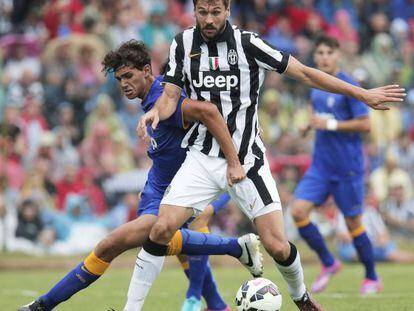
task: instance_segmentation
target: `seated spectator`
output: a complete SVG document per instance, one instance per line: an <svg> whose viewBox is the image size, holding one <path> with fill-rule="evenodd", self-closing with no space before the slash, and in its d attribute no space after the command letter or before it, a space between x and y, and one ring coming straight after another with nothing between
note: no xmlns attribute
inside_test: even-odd
<svg viewBox="0 0 414 311"><path fill-rule="evenodd" d="M100 187L95 184L93 177L93 173L91 169L84 167L79 170L77 179L81 182L83 186L82 195L88 199L90 204L91 212L94 216L102 216L106 214L107 210L107 206L104 194Z"/></svg>
<svg viewBox="0 0 414 311"><path fill-rule="evenodd" d="M153 5L151 10L149 19L142 27L139 34L146 45L151 49L155 43L165 43L170 44L172 41L177 30L175 25L165 22L168 20L167 15L166 6L162 3L157 3Z"/></svg>
<svg viewBox="0 0 414 311"><path fill-rule="evenodd" d="M67 195L70 193L81 193L84 187L81 181L77 179L78 173L78 168L72 164L66 164L64 169L64 173L63 178L56 183L56 187L57 199L56 205L57 209L61 211L64 210Z"/></svg>
<svg viewBox="0 0 414 311"><path fill-rule="evenodd" d="M42 219L39 204L34 198L30 198L25 200L24 200L18 209L18 220L15 232L15 236L17 239L10 245L14 251L41 252L43 249L51 246L55 239L54 230L45 226L45 224Z"/></svg>
<svg viewBox="0 0 414 311"><path fill-rule="evenodd" d="M107 233L103 219L98 219L93 216L89 202L87 198L81 195L73 193L69 193L66 199L64 213L51 215L51 222L56 231L57 241L49 250L51 253L60 255L77 254L86 252L104 237Z"/></svg>
<svg viewBox="0 0 414 311"><path fill-rule="evenodd" d="M368 235L372 242L375 261L384 261L406 263L414 263L414 253L406 252L398 249L395 243L391 239L389 233L381 215L375 207L368 205L365 209L363 216L363 223L366 229ZM338 213L338 219L337 232L336 236L337 240L336 244L339 258L345 262L354 262L358 261L357 253L353 245L351 237L346 227L345 221L342 214Z"/></svg>
<svg viewBox="0 0 414 311"><path fill-rule="evenodd" d="M59 134L62 138L63 142L61 142L65 145L77 146L80 142L82 133L80 128L76 125L74 117L74 112L73 105L68 102L63 102L59 104L58 111L58 122L57 126L52 129L55 134Z"/></svg>
<svg viewBox="0 0 414 311"><path fill-rule="evenodd" d="M377 199L381 202L385 201L389 194L389 190L391 186L394 182L398 182L404 189L404 195L406 199L410 199L412 196L413 186L410 177L407 172L401 169L398 165L398 157L396 153L391 150L388 150L385 156L385 162L383 166L376 169L371 173L370 177L370 182L372 186L373 192Z"/></svg>
<svg viewBox="0 0 414 311"><path fill-rule="evenodd" d="M39 212L39 208L36 202L30 199L26 199L21 205L18 212L18 224L15 233L16 237L21 237L31 241L36 242L43 228L43 224Z"/></svg>
<svg viewBox="0 0 414 311"><path fill-rule="evenodd" d="M381 206L381 212L387 225L398 232L409 234L414 234L414 203L412 199L408 198L405 192L405 186L403 180L394 180L390 182L389 191L389 197L384 202Z"/></svg>
<svg viewBox="0 0 414 311"><path fill-rule="evenodd" d="M99 123L105 123L109 130L110 135L119 130L124 130L120 118L114 110L114 105L113 100L109 96L105 94L98 95L96 106L90 115L87 117L85 125L85 136L87 137L91 135L95 126Z"/></svg>
<svg viewBox="0 0 414 311"><path fill-rule="evenodd" d="M345 46L350 43L357 44L359 41L358 33L354 27L353 29L350 19L350 14L346 10L340 9L335 14L335 25L331 26L328 32L328 35L333 37L337 39L341 46Z"/></svg>

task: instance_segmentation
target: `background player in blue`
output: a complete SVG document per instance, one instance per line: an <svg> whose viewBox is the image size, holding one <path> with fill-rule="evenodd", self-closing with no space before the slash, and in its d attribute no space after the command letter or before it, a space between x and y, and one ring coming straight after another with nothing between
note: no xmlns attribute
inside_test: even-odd
<svg viewBox="0 0 414 311"><path fill-rule="evenodd" d="M292 214L301 236L318 255L322 263L322 270L311 288L315 292L320 292L326 287L331 276L341 269L341 264L329 251L318 229L309 219L309 215L313 207L323 204L329 195L333 195L336 204L345 217L347 226L353 238L353 242L366 271L365 279L360 290L362 294L375 293L381 290L381 283L375 271L373 252L371 243L362 224L362 219L364 196L364 169L363 148L361 134L370 130L370 124L367 107L360 101L348 96L334 94L313 88L311 94L311 100L313 111L310 127L316 129L316 138L313 158L311 166L295 190L292 208ZM316 40L314 55L314 59L319 69L351 84L356 84L352 79L339 69L338 62L340 57L338 41L330 37L322 36Z"/></svg>
<svg viewBox="0 0 414 311"><path fill-rule="evenodd" d="M156 129L151 130L151 142L148 152L153 161L138 209L138 218L117 228L98 244L88 257L62 279L47 293L28 305L21 307L19 311L48 311L97 280L107 269L111 261L126 250L142 246L157 218L160 202L166 189L185 157L185 151L180 145L185 132L186 122L193 120L199 120L209 127L214 123L214 133L225 149L226 158L233 161L227 175L229 183L236 183L246 176L238 160L236 151L232 143L231 138L223 119L215 106L207 102L199 102L187 99L183 93L179 100L176 111L169 119L159 123ZM161 83L163 77L153 78L151 71L151 61L148 50L142 42L131 40L120 46L117 50L109 52L105 57L103 63L106 72L114 72L123 92L130 99L141 98L144 111L150 110L163 91ZM255 266L261 266L261 257L256 244L250 244L250 235L239 238L224 238L211 236L210 241L214 241L213 245L205 245L197 241L206 239L205 234L181 228L179 241L171 241L171 252L175 254L181 252L189 254L229 254L246 263L251 259L255 261ZM214 279L206 277L205 281L210 282L210 286L203 294L209 305L215 306L214 310L221 310L227 308L215 290ZM131 306L126 306L125 310L135 310L133 306L134 301L140 293L129 293Z"/></svg>

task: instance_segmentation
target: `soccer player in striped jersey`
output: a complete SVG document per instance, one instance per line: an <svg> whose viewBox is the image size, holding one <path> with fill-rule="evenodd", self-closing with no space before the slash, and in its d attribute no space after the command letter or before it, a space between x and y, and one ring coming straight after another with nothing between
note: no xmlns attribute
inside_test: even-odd
<svg viewBox="0 0 414 311"><path fill-rule="evenodd" d="M177 109L171 117L159 123L157 128L151 131L148 153L153 161L137 212L138 218L116 229L100 242L86 259L64 277L47 293L26 306L21 307L18 311L47 311L51 310L100 278L115 258L126 250L142 246L157 218L160 202L173 177L186 157L186 150L180 146L188 125L195 120L201 121L212 130L222 146L229 161L229 168L227 172L227 182L235 184L241 181L245 176L223 119L215 106L210 103L196 101L186 98L183 92L177 100ZM151 61L148 50L142 42L132 40L121 45L118 49L107 54L104 59L103 64L107 73L114 72L124 94L130 99L139 98L144 111L149 111L163 91L162 82L163 76L153 77L151 70ZM259 242L253 233L238 238L225 238L181 228L176 239L172 240L168 251L173 255L181 253L191 255L227 254L239 259L253 275L259 276L262 272L261 254L258 248ZM207 274L203 281L206 288L203 294L211 310L227 310L227 307L218 293L209 266L206 266ZM130 290L128 294L128 303L125 310L135 310L135 304L140 303L141 297L146 292L137 292ZM207 238L214 241L214 245L199 243ZM142 255L137 261L135 269L139 269L141 260L146 260Z"/></svg>
<svg viewBox="0 0 414 311"><path fill-rule="evenodd" d="M323 204L329 195L333 195L336 205L345 217L348 229L352 237L360 259L365 268L365 278L360 290L362 294L375 293L381 290L381 283L375 271L373 251L371 243L362 224L362 218L364 199L364 161L362 139L361 134L370 131L370 124L367 107L360 101L349 96L335 94L317 89L311 89L311 101L313 113L309 128L316 129L316 139L312 164L299 184L295 191L291 212L301 236L318 255L322 263L321 272L312 286L312 292L321 292L327 286L331 276L337 273L341 268L341 264L329 251L318 229L309 219L309 215L313 207ZM314 60L318 68L328 74L352 84L357 85L347 74L340 70L338 63L340 58L339 44L336 39L322 35L315 43Z"/></svg>
<svg viewBox="0 0 414 311"><path fill-rule="evenodd" d="M216 104L226 121L240 160L248 177L233 186L226 184L225 175L227 164L218 143L204 125L195 123L184 138L183 146L189 147L187 158L175 176L161 203L160 215L140 253L152 264L140 262L144 267L136 276L145 282L137 282L136 291L143 291L156 277L160 267L156 264L167 251L167 246L177 229L195 212L199 212L221 192L227 190L239 207L255 224L262 243L271 256L288 285L289 294L300 310L318 310L322 309L310 296L306 289L299 255L295 245L287 241L284 233L282 209L277 189L264 153L265 149L260 137L257 110L259 91L264 79L265 70L273 70L287 75L309 86L354 97L377 109L386 109L385 102L401 102L405 91L394 85L368 90L352 85L319 70L305 66L293 57L271 46L254 33L243 31L231 25L227 20L230 14L230 0L193 0L196 26L177 34L170 47L169 63L164 80L164 91L153 108L141 118L138 128L140 136L147 137L147 123L154 127L161 120L169 118L176 109L177 100L183 88L190 98L209 101Z"/></svg>

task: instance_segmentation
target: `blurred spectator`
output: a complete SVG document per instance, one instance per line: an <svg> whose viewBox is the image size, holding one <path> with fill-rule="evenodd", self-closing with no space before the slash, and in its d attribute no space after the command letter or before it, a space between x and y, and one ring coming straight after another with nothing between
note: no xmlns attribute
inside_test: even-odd
<svg viewBox="0 0 414 311"><path fill-rule="evenodd" d="M414 145L409 137L408 133L402 133L399 138L391 143L389 148L392 152L396 154L398 161L399 166L411 176L414 177Z"/></svg>
<svg viewBox="0 0 414 311"><path fill-rule="evenodd" d="M56 135L61 137L63 146L69 145L74 147L78 145L81 141L82 135L81 129L78 128L75 123L73 106L67 102L62 102L58 108L58 122L57 126L53 128L53 133Z"/></svg>
<svg viewBox="0 0 414 311"><path fill-rule="evenodd" d="M56 183L57 199L56 206L58 210L63 210L65 206L66 198L69 193L80 193L84 190L84 186L81 181L77 178L78 174L78 169L72 164L66 164L64 168L64 173L62 179L57 181Z"/></svg>
<svg viewBox="0 0 414 311"><path fill-rule="evenodd" d="M115 23L108 28L112 47L116 47L120 46L123 42L127 41L133 38L138 40L142 39L139 36L139 26L134 18L133 13L130 9L124 8L117 14Z"/></svg>
<svg viewBox="0 0 414 311"><path fill-rule="evenodd" d="M16 190L21 189L24 179L24 170L22 158L26 151L26 147L23 135L22 136L20 110L12 106L7 106L5 112L3 121L0 125L0 169L6 177L8 188Z"/></svg>
<svg viewBox="0 0 414 311"><path fill-rule="evenodd" d="M20 81L23 77L25 72L30 71L35 80L39 79L41 72L41 65L39 59L36 57L29 55L29 44L25 37L18 37L14 42L10 44L9 51L10 54L7 55L6 62L4 69L3 83L7 85L12 82Z"/></svg>
<svg viewBox="0 0 414 311"><path fill-rule="evenodd" d="M346 46L350 43L353 44L358 44L359 40L357 31L352 26L349 13L345 10L342 9L335 12L335 25L331 26L328 31L328 35L329 35L337 39L341 46Z"/></svg>
<svg viewBox="0 0 414 311"><path fill-rule="evenodd" d="M388 34L382 33L376 35L372 41L371 50L365 53L362 58L362 62L365 68L369 74L369 79L372 87L377 87L392 82L390 79L394 64L394 54L392 49L393 43L391 38Z"/></svg>
<svg viewBox="0 0 414 311"><path fill-rule="evenodd" d="M48 126L46 121L42 113L42 102L37 98L31 96L27 98L23 110L22 116L23 134L28 147L26 158L32 160L37 154L40 145L40 141L42 134L48 130Z"/></svg>
<svg viewBox="0 0 414 311"><path fill-rule="evenodd" d="M414 253L399 250L395 242L391 240L390 235L384 222L381 215L375 207L368 205L365 208L362 220L367 233L373 245L373 250L375 261L397 262L404 263L414 263ZM345 262L358 262L358 256L352 242L352 238L347 229L344 218L341 213L338 213L338 217L336 229L336 246L339 259Z"/></svg>
<svg viewBox="0 0 414 311"><path fill-rule="evenodd" d="M409 20L414 18L414 5L413 1L409 0L394 0L389 3L391 3L391 7L392 17L395 18L402 18L406 20Z"/></svg>
<svg viewBox="0 0 414 311"><path fill-rule="evenodd" d="M401 185L404 189L403 193L404 195L404 199L411 199L412 197L413 185L411 181L410 177L407 172L401 169L398 165L398 157L396 153L390 149L386 153L384 166L378 168L371 173L370 178L370 182L372 186L373 192L378 200L382 202L386 200L389 194L389 190L392 186L396 184Z"/></svg>
<svg viewBox="0 0 414 311"><path fill-rule="evenodd" d="M55 216L53 222L53 226L55 229L58 242L53 245L50 250L51 253L66 255L71 254L85 253L91 248L107 234L105 227L97 218L93 217L87 198L77 194L71 193L67 197L63 214Z"/></svg>
<svg viewBox="0 0 414 311"><path fill-rule="evenodd" d="M124 130L119 117L114 110L114 104L112 99L108 95L104 94L100 94L97 99L96 106L90 115L87 117L86 121L85 132L85 136L89 136L92 134L92 130L96 124L100 123L104 123L107 125L109 132L109 136L112 136L115 132Z"/></svg>
<svg viewBox="0 0 414 311"><path fill-rule="evenodd" d="M288 18L284 16L279 16L276 25L271 28L268 32L268 34L263 38L271 44L275 46L279 49L287 52L293 54L297 54L297 48L293 37L293 33L291 28L290 23Z"/></svg>
<svg viewBox="0 0 414 311"><path fill-rule="evenodd" d="M358 26L356 9L354 5L354 1L348 0L340 0L336 1L324 0L318 0L320 1L315 1L315 5L316 9L324 18L328 23L333 24L336 18L335 13L339 10L347 12L350 17L349 21L353 28Z"/></svg>
<svg viewBox="0 0 414 311"><path fill-rule="evenodd" d="M92 170L84 167L79 170L78 175L78 179L83 185L82 195L88 199L90 205L91 211L94 216L103 216L107 211L106 201L103 193L100 187L96 185L93 179Z"/></svg>
<svg viewBox="0 0 414 311"><path fill-rule="evenodd" d="M119 111L119 117L121 122L124 126L127 132L130 146L135 146L138 140L138 137L136 133L136 127L142 114L143 114L143 110L138 108L138 104L134 101L127 100L120 112Z"/></svg>
<svg viewBox="0 0 414 311"><path fill-rule="evenodd" d="M159 44L162 43L170 44L178 30L174 25L168 23L168 19L166 13L166 8L164 4L160 2L161 3L155 3L152 8L150 13L149 20L143 24L140 30L140 35L144 43L151 49L156 42Z"/></svg>
<svg viewBox="0 0 414 311"><path fill-rule="evenodd" d="M387 225L391 228L397 232L408 234L410 233L414 233L414 203L412 199L406 192L407 188L403 180L395 180L390 182L389 189L389 196L381 206L381 212Z"/></svg>
<svg viewBox="0 0 414 311"><path fill-rule="evenodd" d="M30 241L35 242L37 241L44 226L41 219L39 211L39 207L36 202L30 199L25 199L19 208L18 217L18 224L16 230L16 234L15 232L16 237L21 237Z"/></svg>
<svg viewBox="0 0 414 311"><path fill-rule="evenodd" d="M375 12L370 15L365 15L364 13L364 18L367 18L367 24L365 24L361 31L361 49L364 51L372 47L372 39L378 34L385 33L389 33L389 18L384 11L379 10Z"/></svg>

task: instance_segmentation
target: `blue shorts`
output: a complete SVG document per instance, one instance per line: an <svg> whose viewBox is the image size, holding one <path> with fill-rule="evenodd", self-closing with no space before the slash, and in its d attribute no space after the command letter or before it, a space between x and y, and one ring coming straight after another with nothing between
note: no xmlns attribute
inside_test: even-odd
<svg viewBox="0 0 414 311"><path fill-rule="evenodd" d="M165 190L163 191L158 190L147 182L142 192L141 191L141 196L137 211L137 215L140 216L147 214L158 216L159 209L162 198L164 194Z"/></svg>
<svg viewBox="0 0 414 311"><path fill-rule="evenodd" d="M351 262L357 260L357 254L353 244L338 243L337 250L340 260L347 262ZM374 260L376 261L389 261L389 255L396 250L396 246L394 242L390 242L385 245L381 247L373 246Z"/></svg>
<svg viewBox="0 0 414 311"><path fill-rule="evenodd" d="M147 182L142 192L141 191L141 196L137 211L137 216L149 215L153 215L158 216L158 214L162 198L166 189L161 190L157 190L154 186L152 186ZM190 218L181 228L187 228L189 224L194 220L194 217L190 217Z"/></svg>
<svg viewBox="0 0 414 311"><path fill-rule="evenodd" d="M313 171L308 171L300 182L295 190L294 195L295 199L305 200L314 203L317 207L325 202L329 195L333 194L334 201L345 217L351 217L359 215L363 213L364 193L364 180L363 176L356 176L345 178L341 180L330 180L329 178L325 178Z"/></svg>

